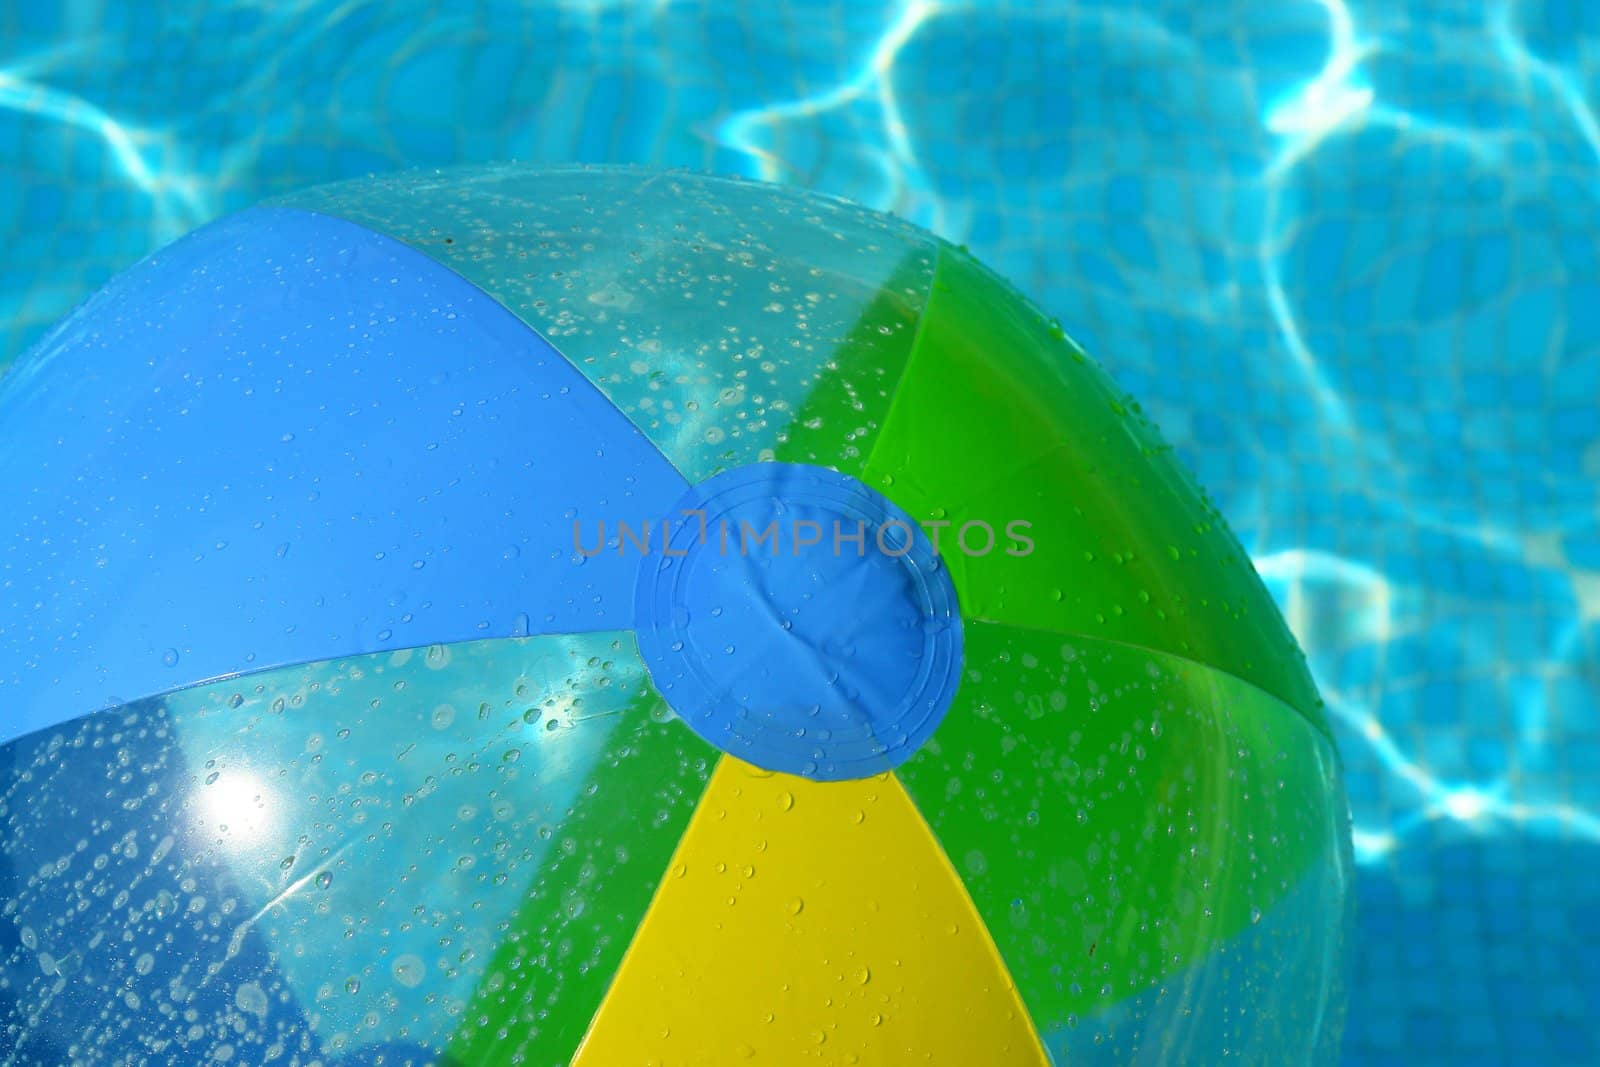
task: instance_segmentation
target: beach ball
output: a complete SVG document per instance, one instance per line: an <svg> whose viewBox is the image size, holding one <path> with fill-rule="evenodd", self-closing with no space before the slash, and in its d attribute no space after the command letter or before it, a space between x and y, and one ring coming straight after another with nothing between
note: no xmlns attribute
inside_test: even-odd
<svg viewBox="0 0 1600 1067"><path fill-rule="evenodd" d="M1304 660L1239 543L1144 415L1053 321L961 250L894 218L788 188L650 170L505 167L362 180L311 190L214 222L129 268L45 337L0 382L0 1059L10 1064L1009 1065L1306 1061L1334 1050L1351 863L1339 762Z"/></svg>

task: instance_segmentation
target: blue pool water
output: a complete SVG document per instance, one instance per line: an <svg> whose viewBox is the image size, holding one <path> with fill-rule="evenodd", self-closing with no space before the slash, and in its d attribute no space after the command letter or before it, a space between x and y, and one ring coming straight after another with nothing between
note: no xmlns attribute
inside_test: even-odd
<svg viewBox="0 0 1600 1067"><path fill-rule="evenodd" d="M1339 732L1354 815L1360 900L1346 1051L1351 1063L1600 1062L1600 607L1600 116L1600 7L1583 0L1112 2L689 3L685 0L456 3L200 0L165 7L82 0L56 6L10 0L0 21L0 366L114 271L203 221L293 187L397 167L506 158L664 163L790 181L890 209L971 247L1054 313L1145 404L1226 512L1306 648Z"/></svg>

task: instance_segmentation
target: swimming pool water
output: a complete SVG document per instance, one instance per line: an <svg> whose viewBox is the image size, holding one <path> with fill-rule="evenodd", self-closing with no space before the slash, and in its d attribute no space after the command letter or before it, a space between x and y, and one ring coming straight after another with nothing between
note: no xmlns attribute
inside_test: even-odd
<svg viewBox="0 0 1600 1067"><path fill-rule="evenodd" d="M1600 1059L1591 1016L1600 987L1600 629L1600 123L1591 104L1600 80L1600 9L1582 2L1487 2L979 3L612 3L179 2L164 7L88 1L58 5L0 5L0 366L118 268L205 220L292 187L398 167L493 159L642 161L790 181L894 211L968 245L1060 319L1145 404L1231 520L1307 650L1342 745L1354 815L1360 901L1345 1055L1352 1062L1582 1062Z"/></svg>

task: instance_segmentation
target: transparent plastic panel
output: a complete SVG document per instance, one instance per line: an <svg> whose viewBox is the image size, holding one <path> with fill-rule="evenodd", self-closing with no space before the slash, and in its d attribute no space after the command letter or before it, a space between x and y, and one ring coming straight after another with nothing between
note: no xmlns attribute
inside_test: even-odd
<svg viewBox="0 0 1600 1067"><path fill-rule="evenodd" d="M698 799L716 754L676 722L652 693L626 635L598 634L438 646L289 669L192 689L74 721L0 747L0 1046L22 1063L226 1062L368 1063L379 1050L420 1064L470 1040L464 1019L546 1000L558 1006L519 1032L519 1041L549 1063L571 1055ZM507 969L524 934L529 952L570 952L568 965Z"/></svg>
<svg viewBox="0 0 1600 1067"><path fill-rule="evenodd" d="M901 221L836 200L776 186L676 172L605 168L503 166L347 182L298 193L278 203L343 217L405 241L475 282L554 344L622 410L692 482L726 468L770 457L784 431L844 348L854 359L892 368L903 365L933 273L933 238ZM891 377L851 384L868 392L830 413L844 420L888 394L895 380Z"/></svg>
<svg viewBox="0 0 1600 1067"><path fill-rule="evenodd" d="M898 773L968 888L1049 1050L1064 1063L1211 1063L1242 1054L1244 1062L1287 1063L1336 1049L1341 1026L1340 978L1351 891L1347 814L1331 743L1299 713L1245 681L1176 657L1127 645L991 623L969 621L962 687L940 730Z"/></svg>

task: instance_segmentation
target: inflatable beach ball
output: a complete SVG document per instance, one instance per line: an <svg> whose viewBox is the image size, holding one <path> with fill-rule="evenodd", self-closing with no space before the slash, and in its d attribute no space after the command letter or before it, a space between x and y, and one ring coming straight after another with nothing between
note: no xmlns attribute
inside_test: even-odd
<svg viewBox="0 0 1600 1067"><path fill-rule="evenodd" d="M40 342L0 383L0 1062L28 1064L998 1065L1308 1061L1335 1049L1350 850L1337 759L1303 659L1239 545L1148 422L1056 326L962 251L892 218L793 190L668 172L511 167L334 184L214 222L126 271Z"/></svg>

